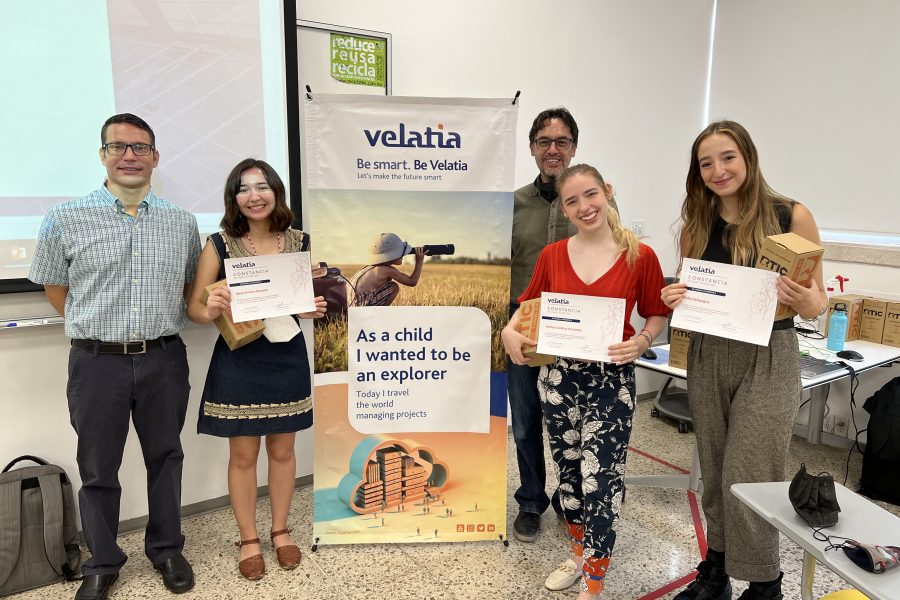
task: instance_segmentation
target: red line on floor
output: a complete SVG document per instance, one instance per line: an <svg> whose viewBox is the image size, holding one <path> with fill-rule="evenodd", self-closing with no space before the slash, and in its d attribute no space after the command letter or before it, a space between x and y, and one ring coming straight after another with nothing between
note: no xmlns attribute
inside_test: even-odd
<svg viewBox="0 0 900 600"><path fill-rule="evenodd" d="M638 600L655 600L664 596L670 592L685 586L696 578L697 571L692 571L691 573L671 582L660 588L642 597L638 598Z"/></svg>
<svg viewBox="0 0 900 600"><path fill-rule="evenodd" d="M693 491L689 490L688 489L687 494L692 516L694 526L697 538L699 551L701 557L705 557L708 549L707 541L703 527L696 495Z"/></svg>
<svg viewBox="0 0 900 600"><path fill-rule="evenodd" d="M700 556L705 557L708 547L707 541L703 527L699 506L696 495L693 491L687 490L687 498L696 535ZM646 595L642 596L637 600L655 600L664 596L670 592L685 586L695 579L697 572L695 569L688 574L670 582ZM678 470L682 469L636 449L630 447L630 450Z"/></svg>
<svg viewBox="0 0 900 600"><path fill-rule="evenodd" d="M629 446L629 452L633 452L664 465L683 474L689 474L690 471L657 457L633 447Z"/></svg>

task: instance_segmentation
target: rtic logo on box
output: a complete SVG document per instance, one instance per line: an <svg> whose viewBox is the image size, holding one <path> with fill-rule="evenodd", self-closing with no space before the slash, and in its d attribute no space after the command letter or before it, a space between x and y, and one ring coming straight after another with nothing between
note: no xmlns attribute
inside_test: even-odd
<svg viewBox="0 0 900 600"><path fill-rule="evenodd" d="M883 317L884 313L882 310L867 308L863 308L863 314L868 316Z"/></svg>
<svg viewBox="0 0 900 600"><path fill-rule="evenodd" d="M524 335L531 337L537 333L538 329L538 325L537 318L539 314L539 305L535 302L525 302L520 307L520 316L519 331Z"/></svg>
<svg viewBox="0 0 900 600"><path fill-rule="evenodd" d="M888 311L886 317L887 319L894 320L900 320L900 313Z"/></svg>
<svg viewBox="0 0 900 600"><path fill-rule="evenodd" d="M671 332L672 337L691 338L691 332L689 331L673 328Z"/></svg>
<svg viewBox="0 0 900 600"><path fill-rule="evenodd" d="M429 148L461 148L461 138L459 132L443 132L444 124L437 123L437 131L428 126L424 132L412 130L407 131L405 123L399 123L399 131L385 130L363 130L368 142L373 148L379 141L384 147Z"/></svg>
<svg viewBox="0 0 900 600"><path fill-rule="evenodd" d="M689 268L691 271L699 273L711 274L715 274L715 270L711 268L707 267L697 266L693 266Z"/></svg>
<svg viewBox="0 0 900 600"><path fill-rule="evenodd" d="M549 297L548 302L556 304L569 304L569 302L567 299L559 298L550 298Z"/></svg>
<svg viewBox="0 0 900 600"><path fill-rule="evenodd" d="M774 271L782 275L787 275L787 268L772 260L766 256L762 256L760 260L761 266L768 270Z"/></svg>

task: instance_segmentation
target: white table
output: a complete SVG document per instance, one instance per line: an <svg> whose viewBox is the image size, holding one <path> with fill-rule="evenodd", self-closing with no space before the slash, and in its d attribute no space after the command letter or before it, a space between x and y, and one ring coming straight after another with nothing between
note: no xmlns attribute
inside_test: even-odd
<svg viewBox="0 0 900 600"><path fill-rule="evenodd" d="M845 369L809 379L801 379L803 389L810 389L810 402L808 426L794 425L794 433L805 436L810 443L819 444L823 441L823 427L826 402L830 385L833 382L850 376L850 370ZM886 365L900 358L900 348L858 340L845 343L845 350L853 350L864 356L861 362L844 361L858 373ZM800 337L800 350L809 350L811 355L829 361L844 360L836 357L834 352L825 349L826 341Z"/></svg>
<svg viewBox="0 0 900 600"><path fill-rule="evenodd" d="M797 515L790 503L788 496L789 482L771 482L767 483L744 483L731 485L731 492L739 499L804 550L800 597L804 600L813 600L812 589L816 560L873 600L897 600L900 596L900 570L896 569L880 574L869 573L854 564L842 550L824 551L828 543L815 540L811 527ZM897 545L900 541L900 519L861 496L836 483L837 501L841 509L837 525L823 531L827 534L852 538L862 543L886 545Z"/></svg>
<svg viewBox="0 0 900 600"><path fill-rule="evenodd" d="M848 369L842 369L812 378L801 378L802 389L810 391L810 404L808 426L794 425L794 433L805 437L810 443L820 444L824 441L822 428L825 414L825 405L831 383L851 375ZM900 359L900 348L863 341L853 341L845 343L845 349L859 352L864 357L862 362L845 361L852 366L857 373L873 369ZM809 351L811 355L829 361L843 360L835 357L835 353L825 349L825 340L818 340L800 337L800 349ZM666 363L654 362L641 358L635 363L639 367L650 369L674 377L686 380L687 370L671 367ZM668 344L655 348L669 349Z"/></svg>

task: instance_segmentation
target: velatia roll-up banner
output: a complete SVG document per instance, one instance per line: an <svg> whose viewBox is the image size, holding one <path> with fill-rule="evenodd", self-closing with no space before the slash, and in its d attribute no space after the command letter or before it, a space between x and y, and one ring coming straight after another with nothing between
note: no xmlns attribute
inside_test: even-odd
<svg viewBox="0 0 900 600"><path fill-rule="evenodd" d="M315 323L315 391L314 536L318 544L493 540L506 538L506 431L505 358L499 336L507 317L517 107L508 99L446 99L317 94L305 105L307 199L316 293L328 299L328 317Z"/></svg>

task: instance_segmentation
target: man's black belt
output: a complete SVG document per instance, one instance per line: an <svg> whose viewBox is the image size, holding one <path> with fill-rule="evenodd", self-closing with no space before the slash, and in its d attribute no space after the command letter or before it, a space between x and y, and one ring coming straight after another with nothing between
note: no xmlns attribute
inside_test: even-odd
<svg viewBox="0 0 900 600"><path fill-rule="evenodd" d="M142 340L126 342L103 342L98 340L84 339L72 339L71 343L73 347L83 350L105 354L119 354L124 355L143 354L149 349L157 347L177 340L180 336L176 335L166 336L150 340Z"/></svg>

